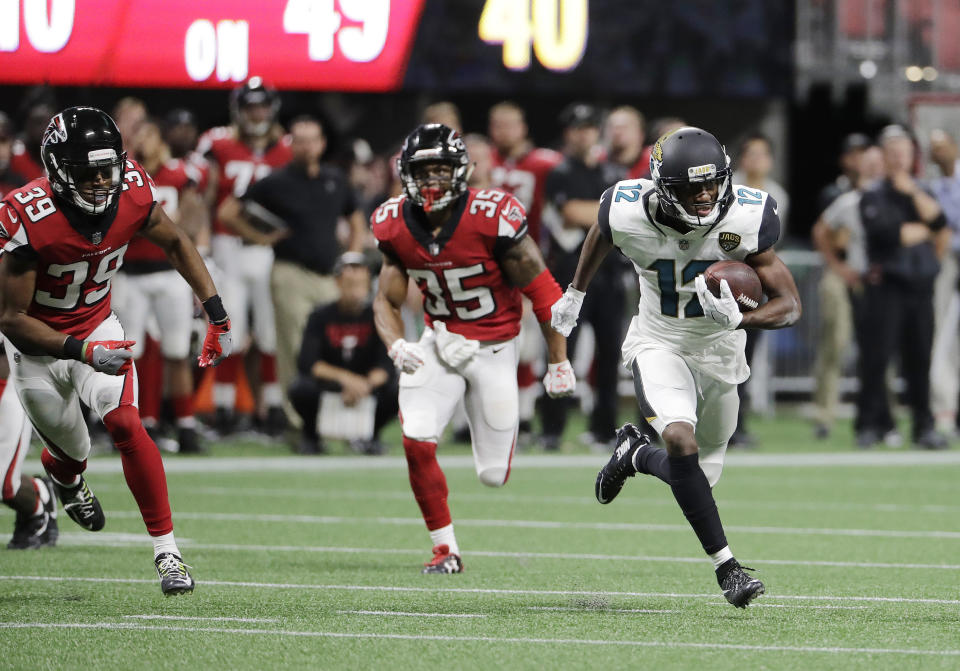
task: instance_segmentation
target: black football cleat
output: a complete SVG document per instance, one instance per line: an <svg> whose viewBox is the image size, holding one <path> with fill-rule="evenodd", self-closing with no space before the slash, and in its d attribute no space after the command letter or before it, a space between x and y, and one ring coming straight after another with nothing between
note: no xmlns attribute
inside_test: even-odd
<svg viewBox="0 0 960 671"><path fill-rule="evenodd" d="M638 472L634 463L634 457L639 449L650 445L649 437L631 423L626 423L616 432L616 446L613 454L608 462L598 473L595 484L595 494L599 503L608 504L618 495L628 477L632 477Z"/></svg>
<svg viewBox="0 0 960 671"><path fill-rule="evenodd" d="M451 553L448 545L444 544L433 547L433 551L434 555L432 560L424 565L423 574L450 574L463 572L463 565L461 559L457 554Z"/></svg>
<svg viewBox="0 0 960 671"><path fill-rule="evenodd" d="M165 552L155 557L155 566L160 579L162 592L168 596L192 592L195 584L187 569L189 568L176 553Z"/></svg>
<svg viewBox="0 0 960 671"><path fill-rule="evenodd" d="M717 571L718 582L727 601L738 608L744 608L755 598L764 593L765 589L761 581L747 574L745 570L753 571L754 569L743 567L734 559L730 559L721 566Z"/></svg>
<svg viewBox="0 0 960 671"><path fill-rule="evenodd" d="M33 549L55 545L58 538L57 512L52 483L49 479L38 476L32 476L36 479L40 480L47 489L48 499L44 505L41 514L34 516L17 512L13 536L7 545L7 549Z"/></svg>
<svg viewBox="0 0 960 671"><path fill-rule="evenodd" d="M90 531L99 531L105 526L105 519L103 510L97 498L90 490L82 476L81 475L79 485L74 487L65 487L54 481L53 486L64 510L72 520L82 527Z"/></svg>

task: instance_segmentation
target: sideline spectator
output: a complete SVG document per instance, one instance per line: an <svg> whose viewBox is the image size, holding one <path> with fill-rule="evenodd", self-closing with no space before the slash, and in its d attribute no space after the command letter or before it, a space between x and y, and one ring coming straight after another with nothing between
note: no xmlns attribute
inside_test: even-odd
<svg viewBox="0 0 960 671"><path fill-rule="evenodd" d="M435 123L442 124L457 131L462 134L463 133L461 117L458 107L453 102L447 101L439 101L431 104L426 107L422 115L422 123L426 124Z"/></svg>
<svg viewBox="0 0 960 671"><path fill-rule="evenodd" d="M246 219L274 232L274 260L270 277L270 286L276 321L278 379L285 390L296 375L296 360L307 319L314 308L336 300L339 292L332 272L341 249L337 236L338 218L347 217L350 226L349 251L361 251L367 232L363 214L357 210L353 193L343 174L335 167L320 163L327 145L321 123L313 117L300 116L290 124L292 161L251 186L244 197Z"/></svg>
<svg viewBox="0 0 960 671"><path fill-rule="evenodd" d="M941 256L941 271L937 278L934 291L935 321L933 352L932 359L938 364L931 369L931 405L938 431L950 435L957 434L957 414L960 389L960 343L957 336L960 325L960 298L957 287L960 276L958 269L960 254L960 171L958 167L958 146L953 136L941 129L934 129L930 135L931 160L939 167L941 176L930 181L930 188L943 210L951 235L950 251Z"/></svg>
<svg viewBox="0 0 960 671"><path fill-rule="evenodd" d="M615 108L608 116L604 128L604 134L608 152L607 160L611 166L619 169L615 180L636 179L649 176L649 155L644 152L645 131L643 115L634 107L626 105Z"/></svg>
<svg viewBox="0 0 960 671"><path fill-rule="evenodd" d="M601 194L613 183L607 166L599 162L597 147L601 122L598 110L588 104L576 103L566 107L559 119L564 128L564 160L548 176L546 187L547 201L543 217L544 228L550 239L547 265L562 288L573 280L586 232L597 222ZM607 263L600 268L593 280L592 291L584 301L580 318L592 326L595 337L595 399L588 423L589 441L595 448L605 447L614 439L619 397L617 388L625 306L625 292L621 263ZM541 407L542 443L545 450L557 450L566 424L568 400L544 398ZM575 352L578 330L568 338L568 352Z"/></svg>
<svg viewBox="0 0 960 671"><path fill-rule="evenodd" d="M298 374L288 391L291 403L303 421L301 437L297 450L300 454L318 454L327 451L322 438L318 433L317 420L323 392L340 392L344 406L352 406L365 397L374 396L376 401L373 439L352 442L351 447L356 451L368 454L380 454L384 451L379 439L380 430L398 414L398 388L393 366L375 329L371 299L371 275L362 253L346 252L337 262L335 273L339 296L336 302L318 308L309 316L297 362Z"/></svg>
<svg viewBox="0 0 960 671"><path fill-rule="evenodd" d="M750 135L741 143L737 169L733 175L733 183L765 191L771 195L777 204L777 213L783 226L781 236L783 241L789 221L789 198L785 189L769 176L773 167L773 151L772 140L758 132ZM756 441L747 429L746 420L748 411L749 381L738 386L741 401L739 406L737 427L729 442L729 447L752 447ZM746 356L748 363L752 364L752 356L763 331L757 329L747 330Z"/></svg>
<svg viewBox="0 0 960 671"><path fill-rule="evenodd" d="M822 213L837 197L858 187L860 174L861 157L864 151L873 145L869 137L862 133L851 133L845 137L842 143L838 161L841 172L835 180L823 188L818 195L817 203L818 211Z"/></svg>
<svg viewBox="0 0 960 671"><path fill-rule="evenodd" d="M863 276L867 269L866 249L859 208L862 192L884 175L883 152L876 145L857 149L858 165L849 172L858 175L857 187L837 196L819 217L812 230L813 243L825 260L824 273L819 284L820 318L814 370L815 387L814 392L815 419L814 434L817 439L826 439L831 432L839 399L839 384L845 352L855 333L858 341L863 337L870 337L859 327L862 317L863 289Z"/></svg>
<svg viewBox="0 0 960 671"><path fill-rule="evenodd" d="M885 373L895 354L899 351L903 375L907 383L907 395L912 414L913 445L920 448L941 449L948 446L945 437L935 431L930 405L930 369L933 334L933 284L940 267L933 243L934 233L947 225L942 210L935 198L918 184L911 175L914 162L914 142L905 129L898 126L887 126L880 135L885 163L885 178L863 193L860 203L860 212L865 232L869 266L865 281L863 329L869 337L864 336L858 409L858 447L869 448L894 427L886 392Z"/></svg>

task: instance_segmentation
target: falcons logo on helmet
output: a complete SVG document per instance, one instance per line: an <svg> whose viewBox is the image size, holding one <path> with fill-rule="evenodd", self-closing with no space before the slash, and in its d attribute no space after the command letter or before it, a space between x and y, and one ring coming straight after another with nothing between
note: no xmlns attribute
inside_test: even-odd
<svg viewBox="0 0 960 671"><path fill-rule="evenodd" d="M52 118L45 131L42 141L42 145L53 144L66 141L68 137L67 131L63 119L62 112Z"/></svg>

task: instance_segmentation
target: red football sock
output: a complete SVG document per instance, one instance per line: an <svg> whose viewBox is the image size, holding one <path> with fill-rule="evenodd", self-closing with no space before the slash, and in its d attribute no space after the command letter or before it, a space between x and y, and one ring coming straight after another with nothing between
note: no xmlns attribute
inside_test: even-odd
<svg viewBox="0 0 960 671"><path fill-rule="evenodd" d="M104 423L120 453L125 479L139 507L148 532L152 537L172 532L173 528L164 470L158 448L145 431L135 407L128 405L123 405L104 416Z"/></svg>
<svg viewBox="0 0 960 671"><path fill-rule="evenodd" d="M45 470L55 480L62 485L67 486L71 486L78 482L77 478L86 469L86 460L79 462L70 458L64 454L55 447L51 447L58 454L57 458L52 454L49 447L44 447L40 457Z"/></svg>
<svg viewBox="0 0 960 671"><path fill-rule="evenodd" d="M139 387L139 398L138 403L141 417L150 418L155 421L159 419L161 411L161 397L163 385L163 361L159 346L153 339L148 338L142 355L136 362Z"/></svg>
<svg viewBox="0 0 960 671"><path fill-rule="evenodd" d="M215 382L219 384L235 384L237 380L243 359L243 354L235 354L225 358L215 369Z"/></svg>
<svg viewBox="0 0 960 671"><path fill-rule="evenodd" d="M451 524L451 517L447 502L448 490L444 474L440 468L436 458L437 444L430 442L417 441L403 436L403 444L407 461L410 481L416 500L420 508L428 530L435 530Z"/></svg>
<svg viewBox="0 0 960 671"><path fill-rule="evenodd" d="M262 384L276 383L278 381L276 369L276 356L273 354L260 353L260 380Z"/></svg>
<svg viewBox="0 0 960 671"><path fill-rule="evenodd" d="M189 394L181 396L174 396L171 400L175 417L178 420L192 417L194 413L193 400L193 396Z"/></svg>
<svg viewBox="0 0 960 671"><path fill-rule="evenodd" d="M525 388L535 385L537 381L533 372L533 368L531 363L521 361L518 365L517 370L517 379L519 388Z"/></svg>

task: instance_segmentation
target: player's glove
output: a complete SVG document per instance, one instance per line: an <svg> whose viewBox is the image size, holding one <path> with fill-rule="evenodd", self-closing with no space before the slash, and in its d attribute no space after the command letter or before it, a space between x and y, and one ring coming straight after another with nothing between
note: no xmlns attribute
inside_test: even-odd
<svg viewBox="0 0 960 671"><path fill-rule="evenodd" d="M551 325L553 329L565 337L569 336L576 325L584 298L585 292L574 289L571 284L559 300L551 306Z"/></svg>
<svg viewBox="0 0 960 671"><path fill-rule="evenodd" d="M405 373L411 374L417 371L424 363L425 359L423 351L417 343L408 342L401 338L399 338L389 347L388 354L398 371Z"/></svg>
<svg viewBox="0 0 960 671"><path fill-rule="evenodd" d="M218 365L222 359L229 356L232 352L232 335L230 331L230 321L228 319L220 323L208 323L206 334L198 361L201 368Z"/></svg>
<svg viewBox="0 0 960 671"><path fill-rule="evenodd" d="M552 398L556 398L570 396L575 392L576 382L575 374L568 359L558 363L548 363L547 369L547 373L543 380L544 387L548 395Z"/></svg>
<svg viewBox="0 0 960 671"><path fill-rule="evenodd" d="M460 334L450 332L443 321L433 321L433 328L435 332L437 352L440 358L450 366L456 369L470 361L479 349L480 343L475 340L469 339Z"/></svg>
<svg viewBox="0 0 960 671"><path fill-rule="evenodd" d="M704 313L707 317L726 329L733 330L738 327L743 318L738 305L726 280L720 279L720 298L715 297L707 288L705 277L701 274L695 278L695 288Z"/></svg>
<svg viewBox="0 0 960 671"><path fill-rule="evenodd" d="M106 341L85 341L82 346L81 355L82 361L91 366L97 371L111 375L123 375L131 370L133 363L133 354L129 348L133 346L136 341L126 340L120 341L108 340Z"/></svg>

